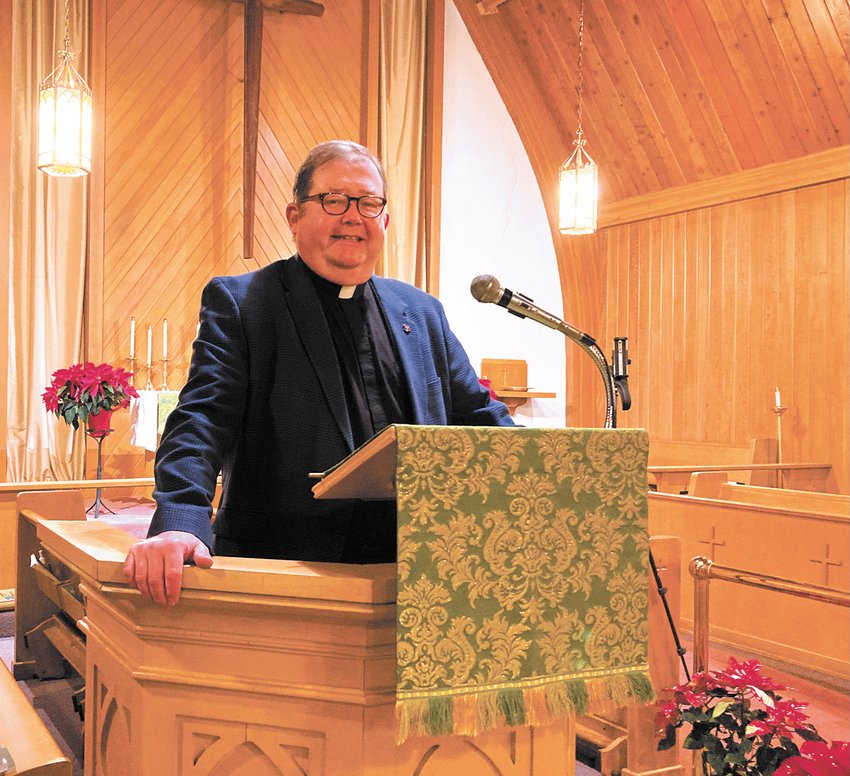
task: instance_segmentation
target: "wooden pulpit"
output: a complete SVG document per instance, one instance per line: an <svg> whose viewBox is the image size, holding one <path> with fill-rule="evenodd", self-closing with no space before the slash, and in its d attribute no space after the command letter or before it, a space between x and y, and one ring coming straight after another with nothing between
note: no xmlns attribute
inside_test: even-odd
<svg viewBox="0 0 850 776"><path fill-rule="evenodd" d="M399 563L367 566L216 557L212 569L185 568L179 604L167 609L145 601L123 579L123 561L134 537L103 521L32 521L45 556L61 565L86 605L76 624L85 637L85 776L188 774L231 776L272 774L569 776L575 772L575 711L615 708L647 686L646 613L645 436L635 431L400 426L388 429L322 477L313 490L320 497L399 498ZM478 585L470 604L440 603L427 611L439 625L443 606L453 631L432 649L412 639L410 623L420 612L404 579L445 596ZM431 528L446 541L433 568L419 565ZM449 678L448 687L431 696L419 684L428 665ZM628 615L620 622L599 594L611 594ZM519 666L540 643L539 662ZM632 556L620 563L624 543Z"/></svg>
<svg viewBox="0 0 850 776"><path fill-rule="evenodd" d="M185 568L182 599L170 610L144 601L123 579L123 560L134 537L103 522L36 521L38 538L47 555L58 560L74 574L85 601L85 615L78 623L85 635L86 710L85 776L163 776L167 774L216 776L315 775L435 776L445 774L516 776L574 774L573 737L567 725L498 730L470 739L457 737L415 738L397 747L395 719L395 565L357 566L217 557L212 569Z"/></svg>

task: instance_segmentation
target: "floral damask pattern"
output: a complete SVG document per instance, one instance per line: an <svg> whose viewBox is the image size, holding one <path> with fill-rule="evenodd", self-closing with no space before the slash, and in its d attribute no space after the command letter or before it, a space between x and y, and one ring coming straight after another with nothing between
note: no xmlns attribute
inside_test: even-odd
<svg viewBox="0 0 850 776"><path fill-rule="evenodd" d="M398 426L397 476L399 541L397 685L399 702L435 695L457 697L515 686L521 687L647 670L647 547L646 473L647 435L639 430L524 429Z"/></svg>

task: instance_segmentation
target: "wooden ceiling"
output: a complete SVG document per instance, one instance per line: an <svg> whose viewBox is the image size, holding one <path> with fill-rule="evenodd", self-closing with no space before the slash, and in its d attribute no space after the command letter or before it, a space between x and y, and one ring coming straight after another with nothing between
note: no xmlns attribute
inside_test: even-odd
<svg viewBox="0 0 850 776"><path fill-rule="evenodd" d="M846 0L584 0L583 128L588 151L600 166L600 202L604 204L791 159L850 143L850 79L847 72L850 41L850 3ZM577 125L579 0L454 0L519 131L544 192L554 183L555 171L571 151Z"/></svg>

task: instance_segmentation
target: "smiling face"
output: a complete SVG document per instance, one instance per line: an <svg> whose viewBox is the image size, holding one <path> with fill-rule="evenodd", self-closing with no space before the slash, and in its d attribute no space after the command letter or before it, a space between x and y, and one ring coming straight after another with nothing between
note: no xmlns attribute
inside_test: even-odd
<svg viewBox="0 0 850 776"><path fill-rule="evenodd" d="M341 215L330 215L324 211L319 200L306 201L287 205L286 217L296 243L296 248L303 261L321 277L341 285L354 285L366 282L371 275L383 248L389 215L385 212L376 218L366 218L360 215L355 203L351 202L347 212ZM383 197L385 193L381 176L374 163L366 157L353 156L334 159L320 166L314 171L307 196L330 192L344 193L352 197L371 195Z"/></svg>

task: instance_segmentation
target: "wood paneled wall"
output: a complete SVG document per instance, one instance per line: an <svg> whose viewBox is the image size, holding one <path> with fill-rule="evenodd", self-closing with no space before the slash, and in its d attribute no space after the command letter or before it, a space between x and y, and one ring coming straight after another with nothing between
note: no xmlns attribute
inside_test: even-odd
<svg viewBox="0 0 850 776"><path fill-rule="evenodd" d="M327 4L322 18L265 11L258 151L254 261L242 258L242 142L243 4L229 0L161 0L94 0L95 47L101 51L99 70L92 76L105 98L98 105L103 150L91 180L97 195L94 204L88 340L92 357L118 363L129 356L130 316L136 316L137 386L144 386L149 376L140 365L146 360L147 326L153 326L154 387L162 385L162 325L168 319L169 357L168 384L173 390L182 386L188 367L202 287L215 275L245 272L291 254L293 247L284 215L296 170L307 150L318 142L334 138L363 138L361 119L371 42L362 33L371 5L363 0L340 0ZM150 472L151 454L142 467L138 449L129 445L129 414L121 413L115 417L116 432L104 447L108 475L121 476Z"/></svg>
<svg viewBox="0 0 850 776"><path fill-rule="evenodd" d="M750 436L775 435L775 419L769 408L777 384L789 409L783 419L784 455L796 459L826 459L835 466L842 491L848 488L847 402L848 342L846 208L835 186L777 179L775 191L741 192L774 166L798 159L803 175L811 157L845 148L843 178L848 172L846 149L850 138L848 37L850 6L846 1L812 0L780 6L736 0L600 1L586 4L583 46L583 125L588 151L600 167L600 211L629 202L629 219L607 222L597 236L561 237L557 232L557 168L570 151L577 120L579 0L454 1L518 130L538 180L549 218L561 276L565 318L610 350L613 335L629 336L633 359L634 410L620 415L620 425L644 425L657 437L745 443ZM603 416L602 391L596 369L576 346L567 342L567 420L572 425L600 425ZM669 215L659 215L653 197L674 202ZM703 182L711 195L686 199Z"/></svg>
<svg viewBox="0 0 850 776"><path fill-rule="evenodd" d="M265 12L254 262L241 258L242 4L228 0L92 0L92 84L96 98L96 159L91 181L91 253L86 332L89 358L119 363L127 357L130 315L137 319L136 355L144 361L147 325L154 326L154 360L161 358L162 320L169 320L169 386L178 388L185 378L202 286L214 275L249 270L290 253L292 246L283 216L295 169L309 146L334 136L355 137L375 143L376 0L327 1L323 17ZM594 336L607 352L614 336L629 336L634 410L619 415L619 426L645 426L654 437L745 444L751 437L775 435L772 395L777 385L789 410L783 418L784 459L832 462L842 491L848 492L848 314L848 179L741 196L735 176L753 174L756 163L784 158L780 153L752 159L741 154L723 166L686 177L670 175L667 183L692 183L726 173L729 198L718 192L678 214L658 215L641 196L675 197L678 193L630 184L608 190L606 206L629 195L639 212L612 220L596 235L564 239L555 233L566 319ZM500 13L482 18L470 0L457 3L519 127L554 226L556 208L553 173L574 121L550 117L520 71L534 63L533 50L509 41L514 32L539 29L530 20L546 9L528 2L503 3ZM576 346L567 342L567 415L570 425L601 425L599 373ZM129 415L120 413L105 449L107 476L149 473L152 457L129 445ZM832 146L836 138L824 129L835 124L841 142L846 136L845 92L830 87L828 105L838 118L824 119L813 144L793 147L786 157ZM822 53L810 51L830 80L842 83L847 67L830 31ZM630 137L607 152L617 158L602 168L634 174L633 160L622 151L637 142ZM0 42L11 39L11 3L0 2ZM688 20L664 6L653 25ZM652 142L665 131L638 123L640 137ZM0 123L0 162L7 153L9 127ZM575 26L574 2L555 3ZM589 38L589 62L594 63L594 40L605 43L601 31ZM568 95L575 80L553 72ZM552 12L546 18L559 29L562 14ZM0 66L2 84L9 83L8 63ZM704 128L694 127L692 137L703 143ZM158 388L163 376L158 365L152 380ZM6 343L0 345L0 368L6 360ZM589 106L599 92L588 87ZM603 21L591 17L590 33ZM0 217L0 237L9 227Z"/></svg>
<svg viewBox="0 0 850 776"><path fill-rule="evenodd" d="M613 336L628 336L631 357L630 384L634 405L630 412L619 414L620 427L646 427L654 438L743 444L755 437L776 437L776 416L772 411L776 386L787 409L782 419L783 461L832 463L841 492L848 492L850 408L850 321L847 314L850 295L850 181L844 179L602 229L595 238L602 271L599 283L599 329L607 344ZM579 419L597 416L600 387L585 373L573 387Z"/></svg>
<svg viewBox="0 0 850 776"><path fill-rule="evenodd" d="M2 56L0 60L0 172L0 242L0 270L8 274L9 262L10 218L10 191L9 178L11 167L11 112L7 107L12 105L12 56ZM12 52L12 5L10 1L0 1L0 51ZM8 338L5 334L9 329L4 324L3 329L4 334L0 339L0 375L8 375ZM0 297L0 321L7 322L8 304L7 281L5 277L1 286L4 290ZM4 401L0 411L0 439L6 439L7 423L5 401L6 391L2 390ZM5 443L0 450L0 471L5 473L6 461Z"/></svg>

